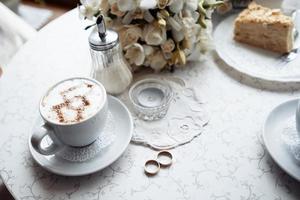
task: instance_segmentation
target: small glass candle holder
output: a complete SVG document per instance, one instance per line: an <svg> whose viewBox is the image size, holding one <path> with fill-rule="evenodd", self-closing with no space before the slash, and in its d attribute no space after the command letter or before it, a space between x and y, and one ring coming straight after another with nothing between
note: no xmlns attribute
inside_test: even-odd
<svg viewBox="0 0 300 200"><path fill-rule="evenodd" d="M163 118L166 114L170 105L173 95L171 86L165 81L160 80L152 78L148 78L137 82L130 88L129 93L129 97L131 102L133 106L134 111L138 117L146 121L150 121L157 120Z"/></svg>

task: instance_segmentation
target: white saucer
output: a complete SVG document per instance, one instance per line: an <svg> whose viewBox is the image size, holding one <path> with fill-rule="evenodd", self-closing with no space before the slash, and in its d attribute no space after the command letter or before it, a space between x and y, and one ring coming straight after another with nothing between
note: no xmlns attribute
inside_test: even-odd
<svg viewBox="0 0 300 200"><path fill-rule="evenodd" d="M300 181L300 166L294 156L289 150L286 145L281 136L287 125L286 123L287 119L291 119L295 114L296 109L297 105L299 99L293 99L295 100L290 100L279 105L272 110L268 116L265 122L263 129L263 138L266 148L273 159L283 170L291 176Z"/></svg>
<svg viewBox="0 0 300 200"><path fill-rule="evenodd" d="M281 54L276 53L252 46L238 42L233 39L234 22L238 14L233 14L218 23L213 34L214 42L216 47L216 51L222 60L230 66L238 71L246 74L250 76L262 79L271 81L286 82L300 82L300 69L298 65L300 61L300 55L294 60L290 62L285 65L281 64L280 59ZM276 8L280 8L281 0L261 0L257 2L265 6ZM294 47L298 47L300 43L300 37L298 36L294 43ZM300 24L299 18L295 23Z"/></svg>
<svg viewBox="0 0 300 200"><path fill-rule="evenodd" d="M109 110L113 116L115 120L115 138L113 142L108 146L102 150L94 157L86 161L82 162L74 162L66 160L58 156L53 155L51 156L44 156L36 152L33 148L29 141L29 148L32 155L34 159L40 166L53 173L66 176L80 176L90 174L100 170L108 166L118 159L126 149L130 142L132 136L133 128L133 121L130 113L126 107L121 101L114 97L108 95L108 102ZM35 124L36 127L36 123L41 120L39 118Z"/></svg>

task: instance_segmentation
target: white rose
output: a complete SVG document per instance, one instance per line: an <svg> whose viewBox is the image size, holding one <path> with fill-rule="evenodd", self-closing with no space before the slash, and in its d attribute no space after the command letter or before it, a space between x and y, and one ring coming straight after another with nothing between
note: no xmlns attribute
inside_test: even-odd
<svg viewBox="0 0 300 200"><path fill-rule="evenodd" d="M182 10L184 6L184 1L182 0L171 0L169 4L169 8L171 12L175 13L179 13L181 10L182 12Z"/></svg>
<svg viewBox="0 0 300 200"><path fill-rule="evenodd" d="M130 45L125 48L126 53L125 54L125 58L127 58L130 64L133 64L138 66L143 65L143 64L145 60L145 55L144 51L143 46L137 43L133 43L135 44Z"/></svg>
<svg viewBox="0 0 300 200"><path fill-rule="evenodd" d="M151 64L152 60L152 56L153 56L155 52L159 51L159 49L160 48L149 45L143 45L144 50L145 54L146 57L143 65L149 67Z"/></svg>
<svg viewBox="0 0 300 200"><path fill-rule="evenodd" d="M186 7L190 10L194 11L197 10L198 6L199 0L186 0Z"/></svg>
<svg viewBox="0 0 300 200"><path fill-rule="evenodd" d="M186 38L189 38L194 37L199 33L201 28L200 29L200 25L195 23L193 18L191 17L186 17L182 19L183 26L183 30Z"/></svg>
<svg viewBox="0 0 300 200"><path fill-rule="evenodd" d="M153 22L154 18L150 12L148 11L150 10L145 10L144 13L144 19L149 23Z"/></svg>
<svg viewBox="0 0 300 200"><path fill-rule="evenodd" d="M102 0L100 5L101 11L102 12L107 13L108 12L110 8L110 4L109 4L108 0Z"/></svg>
<svg viewBox="0 0 300 200"><path fill-rule="evenodd" d="M126 15L122 17L122 22L124 25L128 25L132 22L134 13L134 11L128 11Z"/></svg>
<svg viewBox="0 0 300 200"><path fill-rule="evenodd" d="M144 27L143 34L143 38L145 42L149 45L159 45L165 42L167 37L166 33L166 29L167 28L152 24L148 24Z"/></svg>
<svg viewBox="0 0 300 200"><path fill-rule="evenodd" d="M121 43L124 48L127 46L137 42L142 36L142 29L140 27L136 26L125 26L125 27L119 30L120 41Z"/></svg>
<svg viewBox="0 0 300 200"><path fill-rule="evenodd" d="M101 3L101 1L99 0L80 0L80 2L83 6L87 7L91 7L99 9L99 7Z"/></svg>
<svg viewBox="0 0 300 200"><path fill-rule="evenodd" d="M172 29L176 29L174 30L179 31L182 29L182 24L180 19L175 15L174 17L169 17L167 20L168 25L170 25Z"/></svg>
<svg viewBox="0 0 300 200"><path fill-rule="evenodd" d="M217 7L217 12L221 14L224 14L231 10L232 10L232 4L230 0L226 0L225 2L224 0L224 4Z"/></svg>
<svg viewBox="0 0 300 200"><path fill-rule="evenodd" d="M150 56L151 55L155 52L155 48L153 46L147 45L143 45L144 51L146 56Z"/></svg>
<svg viewBox="0 0 300 200"><path fill-rule="evenodd" d="M169 0L157 0L157 5L159 9L165 9L169 2Z"/></svg>
<svg viewBox="0 0 300 200"><path fill-rule="evenodd" d="M124 25L128 25L133 21L131 20L138 19L143 19L144 17L144 11L140 9L137 8L137 9L127 12L127 14L122 18L122 22Z"/></svg>
<svg viewBox="0 0 300 200"><path fill-rule="evenodd" d="M127 12L125 11L130 11L134 10L139 7L140 3L140 0L117 0L117 4L120 11Z"/></svg>
<svg viewBox="0 0 300 200"><path fill-rule="evenodd" d="M145 61L144 62L143 66L148 67L150 66L151 62L151 60L146 57Z"/></svg>
<svg viewBox="0 0 300 200"><path fill-rule="evenodd" d="M113 19L109 17L105 17L105 20L107 28L112 29L118 32L120 32L118 31L124 28L124 26L121 22L121 18L117 18Z"/></svg>
<svg viewBox="0 0 300 200"><path fill-rule="evenodd" d="M157 5L157 0L141 0L140 7L141 9L145 10L154 9Z"/></svg>
<svg viewBox="0 0 300 200"><path fill-rule="evenodd" d="M175 48L175 44L173 40L171 39L169 39L161 45L161 48L164 53L168 53L172 52Z"/></svg>
<svg viewBox="0 0 300 200"><path fill-rule="evenodd" d="M109 4L111 5L117 2L117 0L108 0Z"/></svg>
<svg viewBox="0 0 300 200"><path fill-rule="evenodd" d="M162 70L167 64L167 62L163 55L164 54L160 51L156 51L156 53L152 56L150 56L152 57L148 59L151 60L150 67L156 72L158 72Z"/></svg>
<svg viewBox="0 0 300 200"><path fill-rule="evenodd" d="M204 1L208 4L215 4L216 2L216 0L206 0Z"/></svg>
<svg viewBox="0 0 300 200"><path fill-rule="evenodd" d="M172 36L175 41L178 42L182 41L184 38L184 32L182 31L183 27L182 20L178 15L174 15L173 17L169 17L167 23L168 21L168 23L171 27Z"/></svg>
<svg viewBox="0 0 300 200"><path fill-rule="evenodd" d="M199 13L188 9L184 9L182 13L183 18L184 17L193 18L194 22L197 23L197 19L198 21L200 15Z"/></svg>
<svg viewBox="0 0 300 200"><path fill-rule="evenodd" d="M94 16L94 15L98 13L100 9L100 4L101 4L100 0L80 0L80 2L82 5L83 6L79 6L79 11L80 15L86 17L88 19L92 20Z"/></svg>
<svg viewBox="0 0 300 200"><path fill-rule="evenodd" d="M169 52L163 52L163 55L166 60L171 60L173 55L172 52L167 53Z"/></svg>
<svg viewBox="0 0 300 200"><path fill-rule="evenodd" d="M177 31L174 29L172 29L172 33L171 31L173 39L177 42L181 42L184 38L184 32L182 31Z"/></svg>
<svg viewBox="0 0 300 200"><path fill-rule="evenodd" d="M196 43L196 37L191 37L193 38L185 38L182 43L182 48L184 51L186 55L190 55L194 49L194 47Z"/></svg>
<svg viewBox="0 0 300 200"><path fill-rule="evenodd" d="M144 17L144 11L140 9L136 9L134 13L133 14L133 19L143 19Z"/></svg>
<svg viewBox="0 0 300 200"><path fill-rule="evenodd" d="M212 41L212 35L211 37L212 28L212 24L213 23L209 22L206 29L201 29L198 35L197 39L198 43L197 44L197 48L201 51L199 52L204 53L213 49L214 49L214 45Z"/></svg>
<svg viewBox="0 0 300 200"><path fill-rule="evenodd" d="M111 5L111 11L110 12L114 15L119 16L117 17L121 17L125 15L125 12L120 11L118 7L117 3L115 3Z"/></svg>
<svg viewBox="0 0 300 200"><path fill-rule="evenodd" d="M182 19L183 25L184 38L183 43L183 48L187 56L188 55L189 55L194 48L195 45L197 41L197 37L200 33L201 27L200 29L200 25L195 23L193 18L189 17L191 18L184 18Z"/></svg>

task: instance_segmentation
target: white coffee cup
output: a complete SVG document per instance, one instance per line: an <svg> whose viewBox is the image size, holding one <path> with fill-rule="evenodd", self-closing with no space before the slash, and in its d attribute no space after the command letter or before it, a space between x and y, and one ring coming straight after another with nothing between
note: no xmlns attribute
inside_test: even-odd
<svg viewBox="0 0 300 200"><path fill-rule="evenodd" d="M105 125L107 116L108 108L107 98L106 91L103 85L97 81L93 79L88 78L74 77L76 78L71 78L61 81L50 88L40 101L39 111L42 118L43 118L44 124L40 127L35 130L31 138L31 143L36 151L43 155L50 155L54 154L62 149L67 146L80 147L88 145L94 142L98 138L102 131ZM67 81L73 81L73 80L77 81L78 80L93 82L101 91L102 96L101 99L97 105L97 109L94 114L82 120L77 122L67 123L63 123L55 122L47 117L42 111L43 107L42 106L43 99L48 95L51 90ZM49 136L53 142L48 147L44 147L40 144L45 136Z"/></svg>

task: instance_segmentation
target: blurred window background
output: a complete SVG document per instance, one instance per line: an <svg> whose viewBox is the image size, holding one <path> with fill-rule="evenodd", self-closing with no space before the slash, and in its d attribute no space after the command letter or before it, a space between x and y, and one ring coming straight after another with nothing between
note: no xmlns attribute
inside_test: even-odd
<svg viewBox="0 0 300 200"><path fill-rule="evenodd" d="M4 67L24 43L35 35L36 31L40 30L41 28L54 19L60 16L66 12L76 7L79 1L73 0L0 0L0 67Z"/></svg>
<svg viewBox="0 0 300 200"><path fill-rule="evenodd" d="M9 8L17 14L36 29L40 29L50 21L58 17L68 11L77 6L78 2L79 1L73 0L0 0L3 4Z"/></svg>

